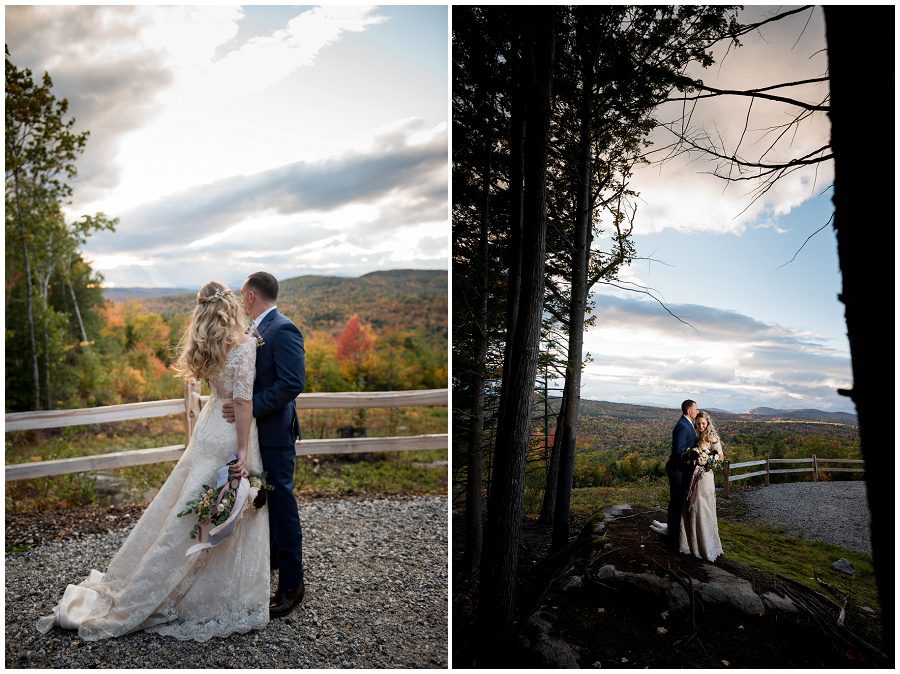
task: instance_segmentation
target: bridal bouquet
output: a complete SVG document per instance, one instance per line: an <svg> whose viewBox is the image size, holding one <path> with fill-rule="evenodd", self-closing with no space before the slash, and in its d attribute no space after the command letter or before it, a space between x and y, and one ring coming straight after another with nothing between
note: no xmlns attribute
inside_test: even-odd
<svg viewBox="0 0 900 674"><path fill-rule="evenodd" d="M721 469L723 463L719 459L717 452L713 451L709 445L692 448L685 455L686 460L689 464L694 465L706 471L715 471Z"/></svg>
<svg viewBox="0 0 900 674"><path fill-rule="evenodd" d="M717 452L713 451L708 447L703 448L699 448L698 465L707 471L714 471L719 470L722 466L722 461L720 461Z"/></svg>
<svg viewBox="0 0 900 674"><path fill-rule="evenodd" d="M233 456L231 460L216 472L216 486L204 485L196 498L187 502L185 509L177 514L178 518L196 513L198 521L191 530L191 538L196 538L201 542L188 550L187 555L208 547L213 547L226 538L232 533L237 520L245 509L251 507L258 510L264 506L267 500L267 491L274 488L266 482L265 472L245 478L229 476L229 467L237 463L237 457ZM204 528L211 525L208 543L203 543L203 534Z"/></svg>

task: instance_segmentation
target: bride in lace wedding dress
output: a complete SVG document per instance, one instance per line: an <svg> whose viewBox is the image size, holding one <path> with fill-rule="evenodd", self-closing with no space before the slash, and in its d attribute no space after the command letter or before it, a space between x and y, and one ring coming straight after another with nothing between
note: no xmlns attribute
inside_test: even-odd
<svg viewBox="0 0 900 674"><path fill-rule="evenodd" d="M197 518L176 516L208 484L215 484L216 472L235 454L239 457L233 474L261 473L263 469L252 405L257 340L245 334L245 317L238 300L222 283L210 282L199 291L195 310L181 346L177 369L181 375L209 381L212 395L199 416L191 440L169 477L103 573L93 569L82 583L68 586L52 614L38 619L37 628L45 634L55 626L76 630L84 640L99 640L143 629L184 640L202 641L263 627L269 620L269 513L250 508L241 516L233 534L215 546L186 556L186 551L197 542L190 535ZM235 424L228 423L222 416L222 405L234 399Z"/></svg>

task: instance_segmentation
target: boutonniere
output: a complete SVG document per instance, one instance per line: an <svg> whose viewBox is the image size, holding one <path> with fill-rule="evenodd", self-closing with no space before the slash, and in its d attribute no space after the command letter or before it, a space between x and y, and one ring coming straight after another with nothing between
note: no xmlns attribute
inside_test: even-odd
<svg viewBox="0 0 900 674"><path fill-rule="evenodd" d="M256 343L256 348L258 349L263 346L265 342L262 336L255 325L251 324L248 328L247 333L255 339Z"/></svg>

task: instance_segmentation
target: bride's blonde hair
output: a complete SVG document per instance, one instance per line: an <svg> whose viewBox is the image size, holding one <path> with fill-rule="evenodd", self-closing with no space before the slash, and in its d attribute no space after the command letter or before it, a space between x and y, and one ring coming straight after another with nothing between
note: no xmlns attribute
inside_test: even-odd
<svg viewBox="0 0 900 674"><path fill-rule="evenodd" d="M197 303L192 314L190 323L179 343L178 354L174 367L178 375L185 379L195 379L208 382L212 376L224 366L228 352L241 341L246 330L247 320L240 302L225 284L217 281L210 281L201 288L197 295Z"/></svg>
<svg viewBox="0 0 900 674"><path fill-rule="evenodd" d="M715 428L709 413L705 411L699 411L694 421L695 428L698 434L698 445L708 444L718 442L720 439L718 433ZM706 419L708 425L704 431L700 432L698 427L698 423L701 418Z"/></svg>

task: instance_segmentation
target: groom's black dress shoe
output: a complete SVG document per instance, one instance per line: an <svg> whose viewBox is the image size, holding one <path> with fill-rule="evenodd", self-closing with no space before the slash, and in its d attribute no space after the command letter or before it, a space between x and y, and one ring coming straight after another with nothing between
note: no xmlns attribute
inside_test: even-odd
<svg viewBox="0 0 900 674"><path fill-rule="evenodd" d="M302 600L305 593L305 585L301 584L298 588L286 590L279 589L270 602L269 608L270 614L270 618L276 618L284 616L291 612Z"/></svg>

